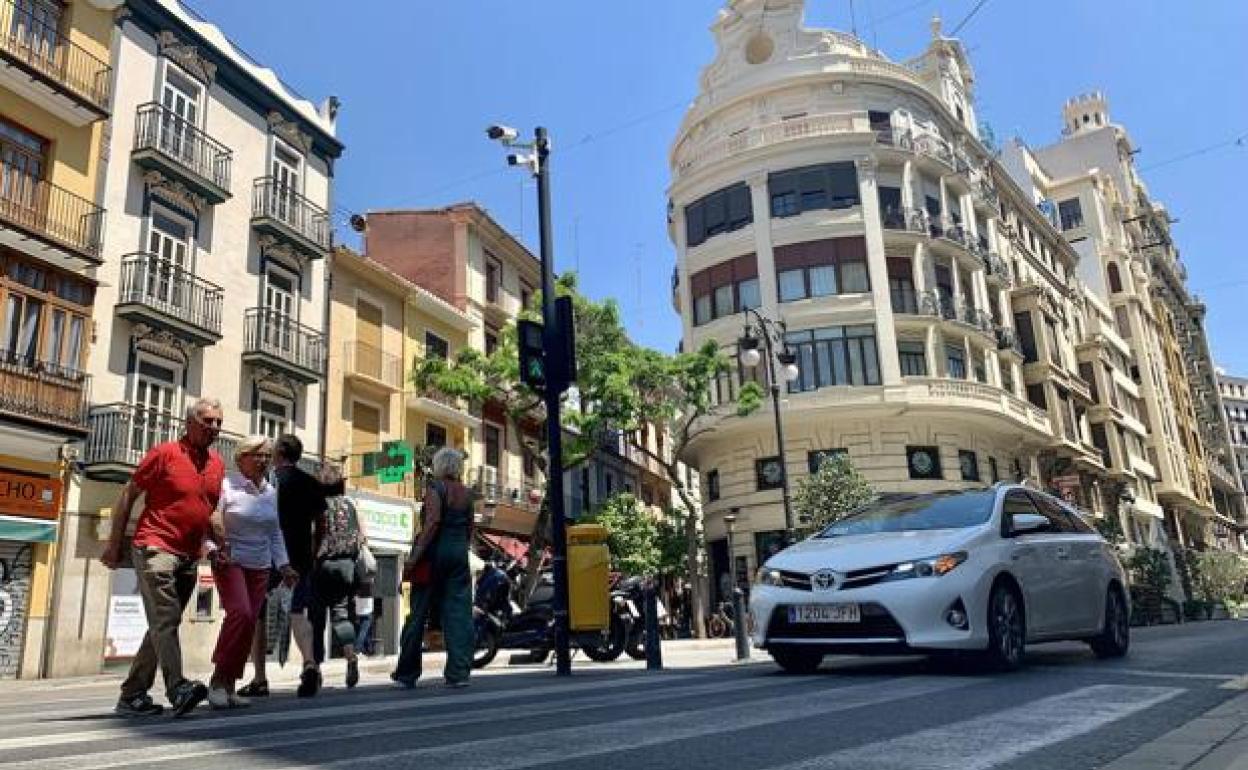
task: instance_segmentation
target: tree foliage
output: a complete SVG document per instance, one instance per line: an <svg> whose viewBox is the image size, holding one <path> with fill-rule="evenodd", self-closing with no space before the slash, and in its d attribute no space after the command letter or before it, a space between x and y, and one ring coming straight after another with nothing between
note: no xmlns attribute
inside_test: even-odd
<svg viewBox="0 0 1248 770"><path fill-rule="evenodd" d="M660 547L659 522L647 512L636 497L628 493L620 493L608 498L588 520L601 525L607 530L612 569L626 575L651 577L658 574L662 554Z"/></svg>
<svg viewBox="0 0 1248 770"><path fill-rule="evenodd" d="M1224 601L1240 602L1244 600L1245 582L1248 577L1248 566L1238 554L1226 551L1212 551L1188 552L1188 560L1192 568L1193 598L1207 602Z"/></svg>
<svg viewBox="0 0 1248 770"><path fill-rule="evenodd" d="M849 457L844 454L836 454L824 459L817 470L799 482L794 497L795 508L805 528L818 529L842 518L850 512L870 502L876 495L875 491L867 480L853 465Z"/></svg>

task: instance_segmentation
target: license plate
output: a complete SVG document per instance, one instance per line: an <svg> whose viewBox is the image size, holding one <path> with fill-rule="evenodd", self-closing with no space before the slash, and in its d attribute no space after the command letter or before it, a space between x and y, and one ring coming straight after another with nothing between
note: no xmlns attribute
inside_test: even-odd
<svg viewBox="0 0 1248 770"><path fill-rule="evenodd" d="M849 603L845 604L828 604L798 605L788 607L788 619L790 623L857 623L861 621L860 609L858 604Z"/></svg>

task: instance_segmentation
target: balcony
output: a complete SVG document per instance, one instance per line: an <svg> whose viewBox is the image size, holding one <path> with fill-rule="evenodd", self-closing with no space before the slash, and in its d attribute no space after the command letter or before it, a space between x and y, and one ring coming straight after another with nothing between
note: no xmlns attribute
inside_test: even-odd
<svg viewBox="0 0 1248 770"><path fill-rule="evenodd" d="M932 290L920 292L902 290L890 292L891 303L894 314L921 316L928 316L938 318L943 317L941 299L938 293Z"/></svg>
<svg viewBox="0 0 1248 770"><path fill-rule="evenodd" d="M81 127L109 116L111 68L107 63L69 40L54 21L45 17L36 3L24 2L19 6L14 0L0 0L0 84L29 99L73 126Z"/></svg>
<svg viewBox="0 0 1248 770"><path fill-rule="evenodd" d="M713 137L703 141L682 143L674 158L676 177L681 178L699 169L739 154L786 142L813 139L839 134L848 134L854 131L854 112L816 114L754 126L737 133Z"/></svg>
<svg viewBox="0 0 1248 770"><path fill-rule="evenodd" d="M469 411L466 404L445 394L431 391L416 391L408 394L407 404L408 408L424 416L443 423L448 423L462 428L477 429L482 421Z"/></svg>
<svg viewBox="0 0 1248 770"><path fill-rule="evenodd" d="M212 204L222 203L230 197L231 150L221 144L180 116L157 103L147 103L138 108L136 119L133 158L139 165L174 177Z"/></svg>
<svg viewBox="0 0 1248 770"><path fill-rule="evenodd" d="M1007 263L997 253L990 251L985 251L981 256L984 266L987 280L995 280L1008 287L1012 284Z"/></svg>
<svg viewBox="0 0 1248 770"><path fill-rule="evenodd" d="M973 328L977 331L996 340L994 321L989 313L968 304L962 304L956 308L956 313L953 320L959 323Z"/></svg>
<svg viewBox="0 0 1248 770"><path fill-rule="evenodd" d="M938 161L950 170L956 170L956 165L954 153L948 143L941 137L927 133L921 133L914 136L913 143L916 151L919 155Z"/></svg>
<svg viewBox="0 0 1248 770"><path fill-rule="evenodd" d="M974 201L989 210L995 213L999 210L999 195L994 186L986 177L980 176L974 183L972 187Z"/></svg>
<svg viewBox="0 0 1248 770"><path fill-rule="evenodd" d="M1012 328L999 325L995 325L995 335L998 350L1005 351L1010 351L1022 358L1024 354L1021 342L1018 337L1016 330Z"/></svg>
<svg viewBox="0 0 1248 770"><path fill-rule="evenodd" d="M1033 435L1048 436L1051 430L1048 416L1044 411L996 386L983 383L962 380L920 377L905 377L904 382L907 387L904 397L910 404L926 404L954 410L965 418L969 418L976 414L1005 417Z"/></svg>
<svg viewBox="0 0 1248 770"><path fill-rule="evenodd" d="M18 422L79 437L86 432L90 377L82 372L45 362L34 361L20 355L0 350L0 412L6 420Z"/></svg>
<svg viewBox="0 0 1248 770"><path fill-rule="evenodd" d="M264 177L254 180L252 199L252 225L259 231L273 236L314 258L324 257L330 248L331 234L330 218L327 211L272 177Z"/></svg>
<svg viewBox="0 0 1248 770"><path fill-rule="evenodd" d="M135 253L123 257L116 314L135 323L142 323L170 331L182 339L200 346L212 345L222 337L223 289L192 274L151 253Z"/></svg>
<svg viewBox="0 0 1248 770"><path fill-rule="evenodd" d="M88 420L89 430L83 451L82 460L87 477L99 480L118 481L127 480L144 455L153 447L161 443L176 440L185 433L185 421L180 415L127 403L113 403L92 407ZM240 438L237 434L221 432L214 446L229 469L233 466L234 452Z"/></svg>
<svg viewBox="0 0 1248 770"><path fill-rule="evenodd" d="M0 244L70 269L79 269L83 260L94 266L100 264L104 210L88 200L46 181L32 179L5 163L0 169L5 178L0 193Z"/></svg>
<svg viewBox="0 0 1248 770"><path fill-rule="evenodd" d="M889 207L881 213L881 226L886 230L919 234L924 234L928 231L927 214L923 210L914 208L903 208Z"/></svg>
<svg viewBox="0 0 1248 770"><path fill-rule="evenodd" d="M259 308L250 308L244 314L244 342L242 362L275 369L306 385L319 381L323 376L325 360L325 343L323 335L319 331L300 324L292 317L274 310Z"/></svg>
<svg viewBox="0 0 1248 770"><path fill-rule="evenodd" d="M345 375L358 385L388 393L400 391L403 385L402 359L369 344L357 341L347 341L343 348L343 368Z"/></svg>

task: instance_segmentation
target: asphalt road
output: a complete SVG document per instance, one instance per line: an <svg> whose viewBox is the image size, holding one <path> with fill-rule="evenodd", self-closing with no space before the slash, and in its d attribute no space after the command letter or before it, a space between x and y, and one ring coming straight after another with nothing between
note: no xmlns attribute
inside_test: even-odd
<svg viewBox="0 0 1248 770"><path fill-rule="evenodd" d="M1134 630L1132 654L1123 661L1100 662L1079 644L1032 647L1024 671L1000 676L919 659L829 659L816 676L786 677L766 660L752 665L723 665L728 647L670 655L676 667L652 673L624 664L581 666L570 679L558 679L547 669L493 667L465 690L444 690L435 670L413 692L393 689L382 673L368 673L356 691L330 687L315 699L296 700L288 689L243 711L215 712L202 708L187 718L123 719L110 715L116 684L0 683L0 770L47 770L249 768L260 770L316 767L461 770L521 768L763 768L779 770L1045 768L1098 768L1248 691L1248 622L1228 621Z"/></svg>

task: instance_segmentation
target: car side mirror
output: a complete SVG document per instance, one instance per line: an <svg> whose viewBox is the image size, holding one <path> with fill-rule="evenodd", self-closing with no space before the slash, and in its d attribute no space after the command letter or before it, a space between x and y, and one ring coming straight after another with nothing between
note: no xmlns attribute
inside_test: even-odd
<svg viewBox="0 0 1248 770"><path fill-rule="evenodd" d="M1015 514L1012 518L1010 534L1011 537L1027 534L1043 532L1049 527L1049 520L1042 515L1031 513Z"/></svg>

